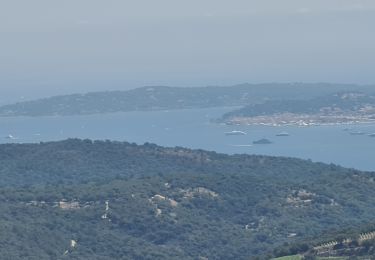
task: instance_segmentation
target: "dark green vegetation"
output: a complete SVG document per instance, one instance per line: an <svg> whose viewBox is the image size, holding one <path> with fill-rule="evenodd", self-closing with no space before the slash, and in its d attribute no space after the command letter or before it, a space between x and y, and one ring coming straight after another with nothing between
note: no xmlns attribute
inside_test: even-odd
<svg viewBox="0 0 375 260"><path fill-rule="evenodd" d="M60 115L76 115L117 112L124 111L142 111L172 109L178 109L201 108L231 106L242 106L250 104L261 103L267 100L284 99L306 99L339 91L352 90L358 90L369 91L372 87L338 84L309 84L295 83L293 84L245 84L227 87L199 87L195 88L165 87L145 87L127 91L119 91L88 93L83 95L79 94L60 96L8 105L0 107L0 116L37 116Z"/></svg>
<svg viewBox="0 0 375 260"><path fill-rule="evenodd" d="M65 141L36 144L0 144L0 247L1 259L203 259L270 259L280 247L320 236L324 234L349 227L355 228L372 221L375 214L375 174L297 159L275 157L240 155L225 155L207 151L178 148L164 148L152 144L138 145L127 143L70 139Z"/></svg>

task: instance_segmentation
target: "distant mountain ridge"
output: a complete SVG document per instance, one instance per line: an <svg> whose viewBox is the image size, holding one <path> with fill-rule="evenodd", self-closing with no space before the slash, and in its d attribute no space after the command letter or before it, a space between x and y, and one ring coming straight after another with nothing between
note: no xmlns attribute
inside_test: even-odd
<svg viewBox="0 0 375 260"><path fill-rule="evenodd" d="M177 109L203 108L233 106L243 106L251 104L263 103L268 100L297 99L306 99L339 91L358 89L365 91L371 90L371 86L319 83L314 84L296 83L284 84L271 83L267 84L244 84L226 87L169 87L163 86L145 87L124 91L95 92L84 94L77 94L57 96L30 101L21 102L0 107L0 116L26 116L81 115L107 113L133 111L143 111Z"/></svg>

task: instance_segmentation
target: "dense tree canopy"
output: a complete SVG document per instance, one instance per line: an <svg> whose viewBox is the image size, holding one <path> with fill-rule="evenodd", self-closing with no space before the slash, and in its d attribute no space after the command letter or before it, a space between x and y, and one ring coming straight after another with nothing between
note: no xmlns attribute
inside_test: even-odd
<svg viewBox="0 0 375 260"><path fill-rule="evenodd" d="M206 259L251 259L257 256L267 258L267 254L284 244L317 237L328 232L349 227L355 228L372 221L375 213L375 174L298 159L249 155L227 155L204 151L179 148L165 148L152 144L139 145L123 142L98 141L71 139L65 141L34 144L0 144L0 251L3 259Z"/></svg>

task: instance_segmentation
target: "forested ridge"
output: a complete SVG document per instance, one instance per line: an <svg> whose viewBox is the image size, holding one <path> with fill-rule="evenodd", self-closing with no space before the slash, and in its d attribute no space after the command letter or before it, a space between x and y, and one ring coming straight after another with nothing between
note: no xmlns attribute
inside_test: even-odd
<svg viewBox="0 0 375 260"><path fill-rule="evenodd" d="M327 233L350 227L355 229L373 221L375 197L375 173L363 172L338 166L290 158L249 155L228 155L200 150L192 150L179 147L166 148L151 144L138 145L124 142L98 141L71 139L65 141L34 144L0 144L0 247L1 259L257 259L268 259L273 256L275 251L284 245L315 238Z"/></svg>

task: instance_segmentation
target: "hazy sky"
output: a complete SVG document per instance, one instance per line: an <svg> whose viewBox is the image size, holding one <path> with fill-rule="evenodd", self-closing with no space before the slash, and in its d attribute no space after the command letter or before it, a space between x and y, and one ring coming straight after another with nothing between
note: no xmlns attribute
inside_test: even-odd
<svg viewBox="0 0 375 260"><path fill-rule="evenodd" d="M0 0L0 77L1 103L11 100L56 94L113 89L125 89L148 85L196 86L207 85L226 85L247 82L291 82L299 81L314 82L375 83L375 32L375 0L369 0L205 0L4 0Z"/></svg>

